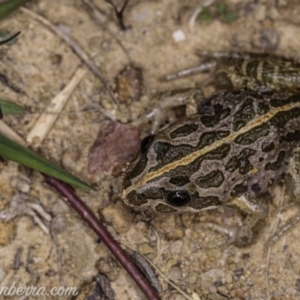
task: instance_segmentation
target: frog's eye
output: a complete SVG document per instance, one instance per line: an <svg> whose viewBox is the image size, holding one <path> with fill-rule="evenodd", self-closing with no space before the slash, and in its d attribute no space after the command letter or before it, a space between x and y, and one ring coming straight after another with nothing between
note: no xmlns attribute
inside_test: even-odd
<svg viewBox="0 0 300 300"><path fill-rule="evenodd" d="M156 135L149 135L147 136L141 141L140 148L141 153L144 154L147 150L149 146L153 140L155 136Z"/></svg>
<svg viewBox="0 0 300 300"><path fill-rule="evenodd" d="M191 201L191 196L185 191L175 191L171 192L167 195L166 200L167 203L173 206L179 207L183 206L187 204Z"/></svg>

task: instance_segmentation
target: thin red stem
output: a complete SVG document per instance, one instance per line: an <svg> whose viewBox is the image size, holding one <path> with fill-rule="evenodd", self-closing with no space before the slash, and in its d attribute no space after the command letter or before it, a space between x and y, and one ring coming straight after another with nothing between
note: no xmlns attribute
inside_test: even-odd
<svg viewBox="0 0 300 300"><path fill-rule="evenodd" d="M133 263L129 258L125 252L114 239L111 235L101 223L91 210L85 204L82 200L77 197L69 187L60 181L52 177L45 175L47 182L55 188L62 196L66 198L69 203L77 212L89 225L122 265L136 282L141 289L149 300L160 300L160 298L156 292L140 271Z"/></svg>

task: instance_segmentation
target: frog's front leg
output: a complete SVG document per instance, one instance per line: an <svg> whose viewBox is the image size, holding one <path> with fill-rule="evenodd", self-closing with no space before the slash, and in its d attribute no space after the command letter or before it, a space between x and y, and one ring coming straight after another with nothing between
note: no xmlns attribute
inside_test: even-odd
<svg viewBox="0 0 300 300"><path fill-rule="evenodd" d="M232 236L234 244L239 247L244 247L249 245L254 242L265 223L268 212L268 207L265 198L266 195L258 197L253 196L247 193L246 193L234 198L229 202L225 205L232 206L238 208L241 212L246 214L246 217L241 226L234 230Z"/></svg>
<svg viewBox="0 0 300 300"><path fill-rule="evenodd" d="M300 146L296 147L293 151L293 157L290 159L287 171L286 172L285 185L286 183L286 189L290 197L297 202L300 203Z"/></svg>
<svg viewBox="0 0 300 300"><path fill-rule="evenodd" d="M265 197L266 196L257 198L247 193L245 193L234 198L225 204L226 206L233 207L237 209L247 216L244 219L241 226L230 226L209 222L202 223L207 227L222 234L227 234L229 237L229 243L233 243L236 247L244 247L248 246L254 242L258 236L260 230L264 227L266 219L268 212L268 208Z"/></svg>
<svg viewBox="0 0 300 300"><path fill-rule="evenodd" d="M187 118L197 113L201 105L204 101L204 97L201 89L193 88L189 89L173 90L167 93L164 93L159 99L157 107L155 108L149 113L142 118L135 122L134 121L134 125L138 126L143 123L149 120L152 120L152 125L151 134L156 133L159 129L166 121L170 124L177 122L175 114L171 109L181 106L186 106L185 114Z"/></svg>
<svg viewBox="0 0 300 300"><path fill-rule="evenodd" d="M298 147L294 149L294 153L289 162L289 164L286 172L285 181L285 189L291 200L293 200L299 204L300 202L300 147ZM284 235L285 232L292 228L296 225L299 224L300 218L300 214L298 214L298 215L281 228L271 239L270 242L273 243L277 241L280 237Z"/></svg>

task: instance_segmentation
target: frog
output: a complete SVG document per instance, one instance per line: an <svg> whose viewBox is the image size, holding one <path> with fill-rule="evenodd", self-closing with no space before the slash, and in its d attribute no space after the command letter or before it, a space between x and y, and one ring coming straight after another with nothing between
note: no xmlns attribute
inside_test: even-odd
<svg viewBox="0 0 300 300"><path fill-rule="evenodd" d="M244 222L231 233L231 240L237 247L246 247L255 242L259 233L265 224L268 213L269 189L288 175L292 186L296 187L299 183L299 155L300 139L300 94L270 92L245 89L217 92L207 99L203 97L202 90L197 88L181 92L160 100L160 106L164 108L168 106L164 100L172 106L187 104L188 117L147 136L141 141L139 154L128 166L123 176L123 199L126 205L139 209L151 209L161 214L184 213L201 213L202 211L215 209L222 206L237 208L245 217ZM295 197L299 197L300 191L294 187Z"/></svg>

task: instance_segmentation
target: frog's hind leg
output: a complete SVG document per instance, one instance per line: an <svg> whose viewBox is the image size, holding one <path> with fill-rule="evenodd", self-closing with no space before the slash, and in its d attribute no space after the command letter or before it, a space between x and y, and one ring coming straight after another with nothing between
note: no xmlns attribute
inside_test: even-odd
<svg viewBox="0 0 300 300"><path fill-rule="evenodd" d="M300 145L293 150L293 157L290 159L287 171L286 172L286 181L285 179L286 185L286 189L290 197L296 202L300 203Z"/></svg>
<svg viewBox="0 0 300 300"><path fill-rule="evenodd" d="M212 51L205 51L199 50L195 52L197 53L196 54L201 57L205 57L205 58L218 60L219 59L239 59L246 60L252 58L252 55L257 55L255 54L248 53L232 52L228 52L222 51L218 52Z"/></svg>
<svg viewBox="0 0 300 300"><path fill-rule="evenodd" d="M174 79L182 77L191 75L197 73L209 71L216 67L217 66L217 62L215 61L206 61L197 66L189 68L179 71L179 72L168 75L165 78L165 80L169 81ZM212 79L211 81L213 81Z"/></svg>
<svg viewBox="0 0 300 300"><path fill-rule="evenodd" d="M211 51L207 51L197 50L195 54L206 59L223 60L247 60L255 58L262 58L270 56L268 55L270 54L260 53L240 52L231 52L221 51L217 52Z"/></svg>
<svg viewBox="0 0 300 300"><path fill-rule="evenodd" d="M286 188L287 193L292 200L294 200L295 203L299 205L300 203L300 147L298 147L293 150L294 154L289 163L288 168L286 172L285 182ZM295 226L300 223L300 213L298 213L295 217L286 224L270 239L270 243L272 244L274 243L280 238L289 230Z"/></svg>

